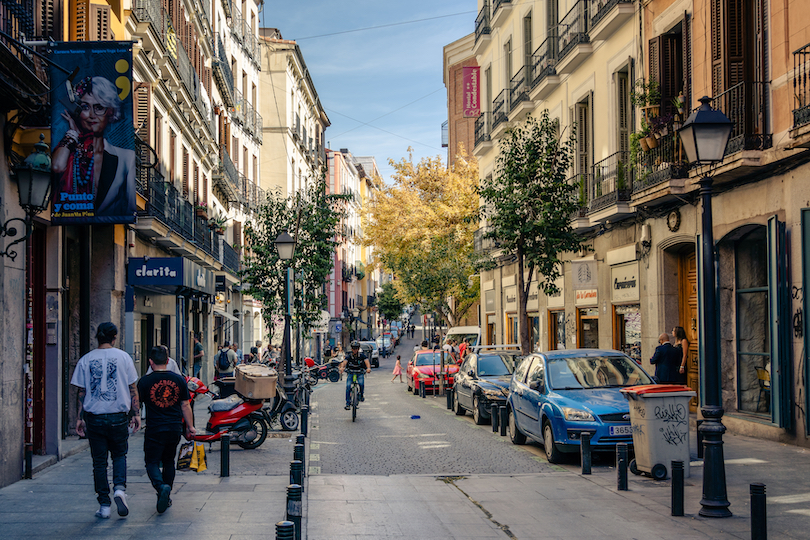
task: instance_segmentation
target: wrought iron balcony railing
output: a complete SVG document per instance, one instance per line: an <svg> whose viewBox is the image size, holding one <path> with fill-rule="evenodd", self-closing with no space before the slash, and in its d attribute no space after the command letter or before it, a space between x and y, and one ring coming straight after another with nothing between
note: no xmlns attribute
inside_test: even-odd
<svg viewBox="0 0 810 540"><path fill-rule="evenodd" d="M634 193L641 191L669 180L688 177L689 166L680 144L680 140L677 133L672 132L659 138L657 142L657 147L644 152L637 152L635 156L630 156L630 162Z"/></svg>
<svg viewBox="0 0 810 540"><path fill-rule="evenodd" d="M214 45L215 56L212 60L212 70L216 81L220 89L223 101L227 107L234 107L234 81L229 59L227 54L221 37L217 34Z"/></svg>
<svg viewBox="0 0 810 540"><path fill-rule="evenodd" d="M234 105L232 110L233 114L233 120L240 125L243 125L245 121L245 114L246 104L242 94L238 89L234 89Z"/></svg>
<svg viewBox="0 0 810 540"><path fill-rule="evenodd" d="M512 78L510 82L510 111L514 109L521 102L528 100L527 71L531 68L523 65Z"/></svg>
<svg viewBox="0 0 810 540"><path fill-rule="evenodd" d="M726 148L726 156L742 150L760 150L772 147L772 134L766 133L769 123L768 83L744 81L726 90L711 101L711 107L722 111L734 124L730 138Z"/></svg>
<svg viewBox="0 0 810 540"><path fill-rule="evenodd" d="M614 6L624 3L632 3L632 0L588 0L588 9L590 16L590 24L589 28L593 28L597 24L607 15Z"/></svg>
<svg viewBox="0 0 810 540"><path fill-rule="evenodd" d="M485 111L475 120L474 131L475 141L475 145L491 140L491 113Z"/></svg>
<svg viewBox="0 0 810 540"><path fill-rule="evenodd" d="M536 86L545 78L552 75L556 75L556 64L558 39L555 33L547 37L534 52L532 56L532 77L531 81L532 87Z"/></svg>
<svg viewBox="0 0 810 540"><path fill-rule="evenodd" d="M240 260L239 253L229 244L225 240L222 243L222 250L223 256L221 261L224 267L229 270L234 274L238 273L240 269Z"/></svg>
<svg viewBox="0 0 810 540"><path fill-rule="evenodd" d="M592 166L588 186L589 211L594 212L615 204L620 201L629 201L631 192L628 157L628 152L617 152Z"/></svg>
<svg viewBox="0 0 810 540"><path fill-rule="evenodd" d="M238 8L234 7L230 26L233 37L241 44L243 39L244 27L244 21L242 17L241 12Z"/></svg>
<svg viewBox="0 0 810 540"><path fill-rule="evenodd" d="M165 46L167 34L167 23L168 19L164 11L160 0L135 0L133 12L138 20L142 22L149 22L158 39Z"/></svg>
<svg viewBox="0 0 810 540"><path fill-rule="evenodd" d="M490 17L490 6L488 1L485 1L475 21L475 41L477 42L482 36L491 34Z"/></svg>
<svg viewBox="0 0 810 540"><path fill-rule="evenodd" d="M590 40L588 33L589 28L588 5L587 0L579 0L567 14L562 19L558 24L557 29L559 54L558 59L563 59L576 45L589 42Z"/></svg>
<svg viewBox="0 0 810 540"><path fill-rule="evenodd" d="M810 42L793 53L793 62L794 66L793 75L793 94L794 98L793 109L793 127L799 127L810 123Z"/></svg>
<svg viewBox="0 0 810 540"><path fill-rule="evenodd" d="M508 105L507 101L508 94L508 90L504 88L498 95L493 102L492 117L493 129L501 123L507 120Z"/></svg>
<svg viewBox="0 0 810 540"><path fill-rule="evenodd" d="M507 5L512 3L512 0L494 0L492 10L493 15L502 5Z"/></svg>

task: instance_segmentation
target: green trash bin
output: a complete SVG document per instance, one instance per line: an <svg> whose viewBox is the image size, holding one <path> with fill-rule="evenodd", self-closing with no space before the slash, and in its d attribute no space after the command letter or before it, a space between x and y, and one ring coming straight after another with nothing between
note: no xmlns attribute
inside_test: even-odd
<svg viewBox="0 0 810 540"><path fill-rule="evenodd" d="M635 474L647 473L657 480L662 480L670 476L671 461L679 460L684 462L684 477L690 476L689 417L689 400L697 394L688 386L662 384L626 387L620 390L630 403L630 418L635 454L635 458L629 465L629 469Z"/></svg>

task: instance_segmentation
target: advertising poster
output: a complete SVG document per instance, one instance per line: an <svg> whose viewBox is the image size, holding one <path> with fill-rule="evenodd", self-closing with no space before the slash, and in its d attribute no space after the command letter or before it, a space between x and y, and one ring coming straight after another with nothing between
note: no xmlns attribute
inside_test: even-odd
<svg viewBox="0 0 810 540"><path fill-rule="evenodd" d="M463 111L464 117L477 117L481 115L480 100L480 67L463 67Z"/></svg>
<svg viewBox="0 0 810 540"><path fill-rule="evenodd" d="M134 223L136 208L136 158L133 119L132 90L132 44L128 42L99 41L95 42L61 42L52 44L51 58L55 63L71 72L70 76L55 68L51 68L52 137L53 203L52 221L55 225Z"/></svg>

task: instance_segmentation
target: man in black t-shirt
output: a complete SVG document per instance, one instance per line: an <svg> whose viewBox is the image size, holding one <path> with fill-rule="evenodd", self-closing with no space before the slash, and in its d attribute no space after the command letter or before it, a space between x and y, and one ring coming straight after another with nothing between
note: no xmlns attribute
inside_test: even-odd
<svg viewBox="0 0 810 540"><path fill-rule="evenodd" d="M364 401L364 373L370 373L371 370L369 361L365 354L360 351L360 343L354 340L351 344L351 352L347 353L339 368L341 375L347 368L350 372L356 372L359 386L360 386L360 401ZM347 377L346 384L346 404L344 408L348 411L351 407L351 391L352 377Z"/></svg>
<svg viewBox="0 0 810 540"><path fill-rule="evenodd" d="M193 440L196 431L193 425L192 412L189 400L189 394L185 379L181 376L167 370L168 360L167 351L161 346L151 348L149 360L153 372L141 378L138 382L138 390L142 402L146 407L146 420L147 424L144 437L144 449L146 470L152 484L158 494L157 509L158 513L163 513L171 504L170 496L175 476L175 468L174 461L181 434L184 430L183 422L185 419L185 436L187 440Z"/></svg>

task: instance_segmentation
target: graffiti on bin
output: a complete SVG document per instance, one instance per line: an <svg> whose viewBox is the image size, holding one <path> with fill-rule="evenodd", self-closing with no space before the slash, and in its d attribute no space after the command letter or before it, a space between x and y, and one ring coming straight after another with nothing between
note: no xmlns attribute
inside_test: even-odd
<svg viewBox="0 0 810 540"><path fill-rule="evenodd" d="M639 404L634 404L634 412L641 418L645 418L646 414L646 408L643 406Z"/></svg>
<svg viewBox="0 0 810 540"><path fill-rule="evenodd" d="M662 434L664 441L671 445L677 446L683 444L687 438L687 432L678 430L677 425L668 424L660 429Z"/></svg>
<svg viewBox="0 0 810 540"><path fill-rule="evenodd" d="M654 410L655 418L669 424L673 424L676 426L686 424L687 420L687 415L685 406L682 404L672 404L665 406L656 406Z"/></svg>
<svg viewBox="0 0 810 540"><path fill-rule="evenodd" d="M643 424L632 424L631 426L631 430L633 434L637 434L641 436L645 435L644 434Z"/></svg>

